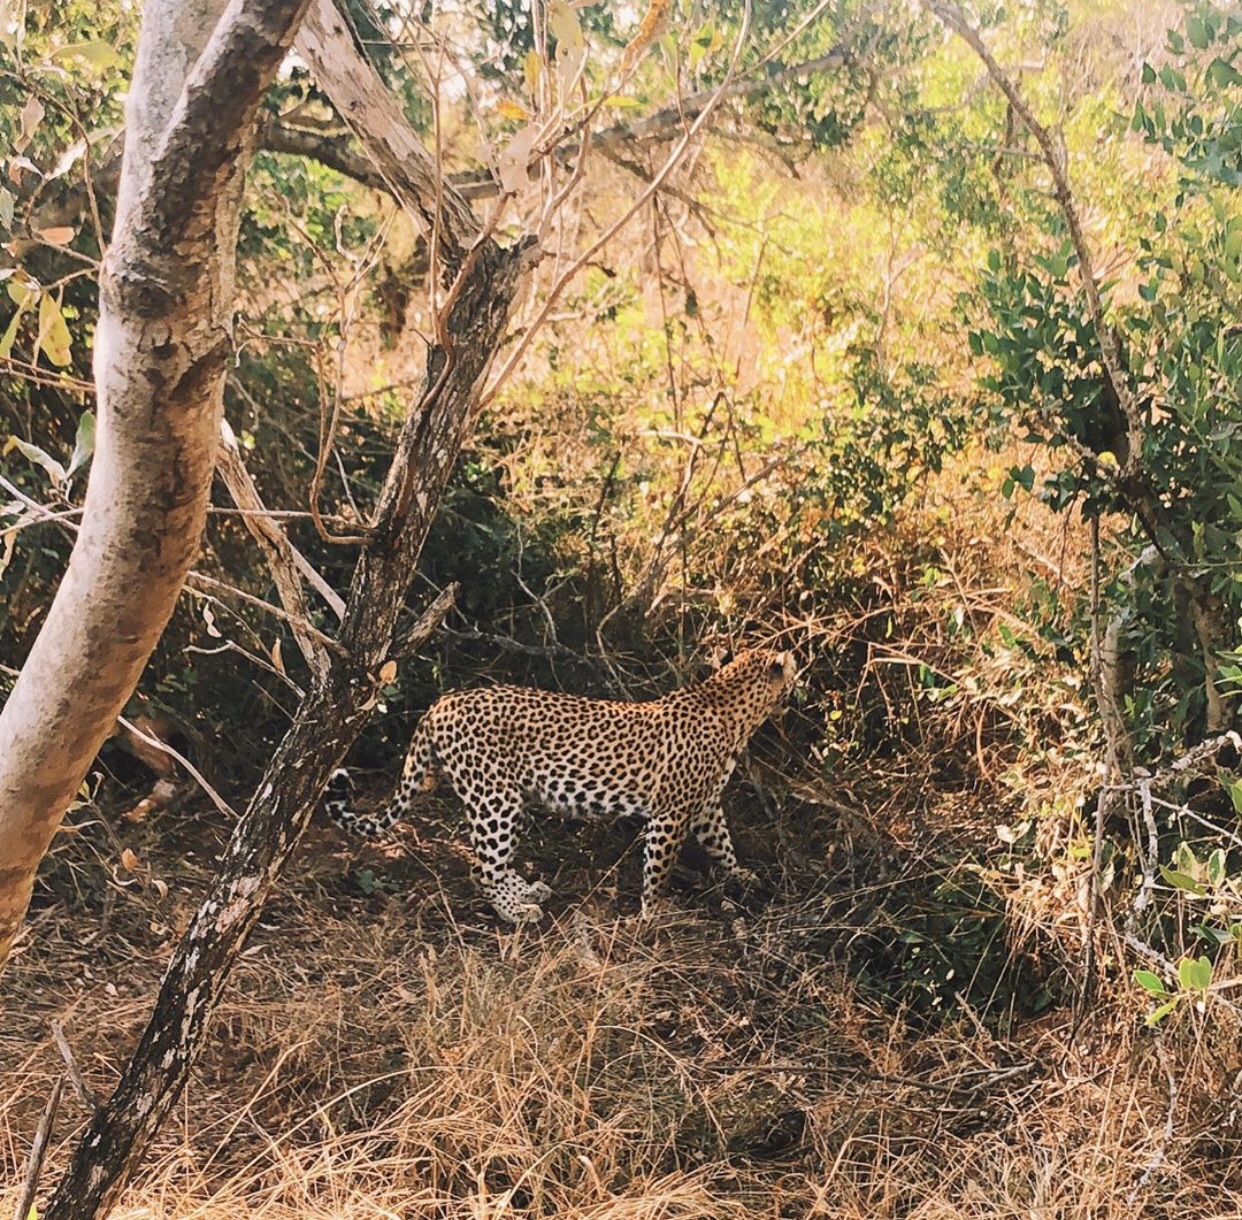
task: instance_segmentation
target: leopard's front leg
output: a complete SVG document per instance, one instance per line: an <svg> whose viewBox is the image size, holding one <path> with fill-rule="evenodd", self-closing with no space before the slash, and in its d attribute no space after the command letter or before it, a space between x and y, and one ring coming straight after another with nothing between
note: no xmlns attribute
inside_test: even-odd
<svg viewBox="0 0 1242 1220"><path fill-rule="evenodd" d="M718 797L705 805L691 820L689 829L715 864L721 868L727 876L744 885L755 885L758 879L752 871L739 863L720 801Z"/></svg>

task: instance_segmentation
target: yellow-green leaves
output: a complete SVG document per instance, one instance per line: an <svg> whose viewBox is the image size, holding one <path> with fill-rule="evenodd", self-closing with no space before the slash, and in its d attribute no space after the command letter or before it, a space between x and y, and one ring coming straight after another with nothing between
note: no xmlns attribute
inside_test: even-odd
<svg viewBox="0 0 1242 1220"><path fill-rule="evenodd" d="M39 300L39 329L36 344L36 354L41 349L51 362L61 368L71 363L71 336L58 302L45 291Z"/></svg>
<svg viewBox="0 0 1242 1220"><path fill-rule="evenodd" d="M17 307L13 316L0 339L0 359L6 359L10 356L21 317L31 301L32 293L26 282L20 279L10 278L6 284L6 293Z"/></svg>
<svg viewBox="0 0 1242 1220"><path fill-rule="evenodd" d="M1170 991L1161 977L1151 971L1139 969L1134 971L1133 980L1154 999L1159 1002L1145 1018L1147 1026L1154 1026L1166 1017L1182 1002L1189 1001L1202 1011L1212 980L1213 969L1210 959L1204 955L1194 958L1187 956L1178 963L1177 974L1179 989L1175 992Z"/></svg>
<svg viewBox="0 0 1242 1220"><path fill-rule="evenodd" d="M54 60L79 60L97 72L101 73L114 66L119 62L120 57L112 46L101 40L93 40L84 42L69 44L52 53L50 58Z"/></svg>
<svg viewBox="0 0 1242 1220"><path fill-rule="evenodd" d="M10 273L5 286L8 297L18 307L0 338L0 359L10 358L21 319L26 311L38 306L38 330L30 363L36 363L41 351L50 363L62 369L71 363L72 337L58 299L34 281Z"/></svg>
<svg viewBox="0 0 1242 1220"><path fill-rule="evenodd" d="M44 470L53 486L59 489L72 477L75 472L83 467L93 454L95 443L95 415L87 410L80 416L76 433L74 448L67 467L39 446L15 436L10 436L0 453L4 455L16 450L37 466Z"/></svg>

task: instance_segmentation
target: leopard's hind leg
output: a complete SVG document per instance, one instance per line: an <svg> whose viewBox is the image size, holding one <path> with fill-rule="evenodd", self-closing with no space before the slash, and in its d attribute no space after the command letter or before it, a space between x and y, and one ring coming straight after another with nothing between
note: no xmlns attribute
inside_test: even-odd
<svg viewBox="0 0 1242 1220"><path fill-rule="evenodd" d="M511 867L523 810L521 793L518 788L498 787L485 794L472 791L458 791L467 807L471 843L476 859L475 878L498 915L510 923L534 923L542 917L541 903L551 895L551 890L541 882L527 882Z"/></svg>

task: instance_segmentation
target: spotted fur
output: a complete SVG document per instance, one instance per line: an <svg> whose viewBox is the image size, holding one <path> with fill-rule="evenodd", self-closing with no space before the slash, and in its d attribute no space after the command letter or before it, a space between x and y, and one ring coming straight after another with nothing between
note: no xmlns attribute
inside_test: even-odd
<svg viewBox="0 0 1242 1220"><path fill-rule="evenodd" d="M751 875L739 866L721 806L721 795L741 750L791 687L796 670L790 654L755 650L743 654L702 683L646 702L607 701L514 686L496 686L446 694L431 706L413 735L399 784L388 806L376 817L349 811L352 788L347 772L337 771L329 788L327 809L339 826L375 837L409 813L418 793L433 790L442 776L467 806L477 879L499 916L513 923L538 921L550 890L540 882L528 883L511 867L524 804L531 800L562 814L603 817L637 815L646 819L642 900L645 914L662 894L681 844L692 833L727 875L747 880Z"/></svg>

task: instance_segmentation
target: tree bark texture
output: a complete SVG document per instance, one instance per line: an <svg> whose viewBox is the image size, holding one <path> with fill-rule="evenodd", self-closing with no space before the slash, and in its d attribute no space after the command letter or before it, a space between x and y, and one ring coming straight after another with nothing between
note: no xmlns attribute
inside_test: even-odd
<svg viewBox="0 0 1242 1220"><path fill-rule="evenodd" d="M421 143L386 86L356 46L351 26L331 0L312 0L296 42L296 51L307 61L317 82L327 92L340 116L357 137L393 196L426 234L435 229L447 264L451 267L459 264L481 228L467 201L442 177L434 156Z"/></svg>
<svg viewBox="0 0 1242 1220"><path fill-rule="evenodd" d="M199 1051L223 987L274 882L287 862L333 769L338 766L370 713L383 665L393 653L394 631L426 534L473 416L486 371L506 330L516 294L534 258L528 244L505 250L480 236L467 204L436 178L435 162L410 131L327 0L315 0L298 46L337 108L351 123L389 182L400 182L414 214L437 227L446 242L445 261L460 277L441 331L446 340L428 353L425 388L406 418L380 498L373 533L357 564L339 638L342 648L334 649L269 764L224 856L218 874L166 971L151 1020L115 1092L94 1116L45 1214L48 1220L93 1220L114 1203L175 1100ZM401 651L416 649L429 638L452 602L448 594L431 606L414 630L402 632ZM435 221L437 197L445 209Z"/></svg>
<svg viewBox="0 0 1242 1220"><path fill-rule="evenodd" d="M111 731L166 623L200 542L217 450L233 297L235 247L244 168L259 101L289 47L306 0L147 0L127 112L126 143L113 242L100 272L100 312L94 352L99 426L81 529L61 586L0 718L0 967L27 909L35 871L104 738Z"/></svg>

